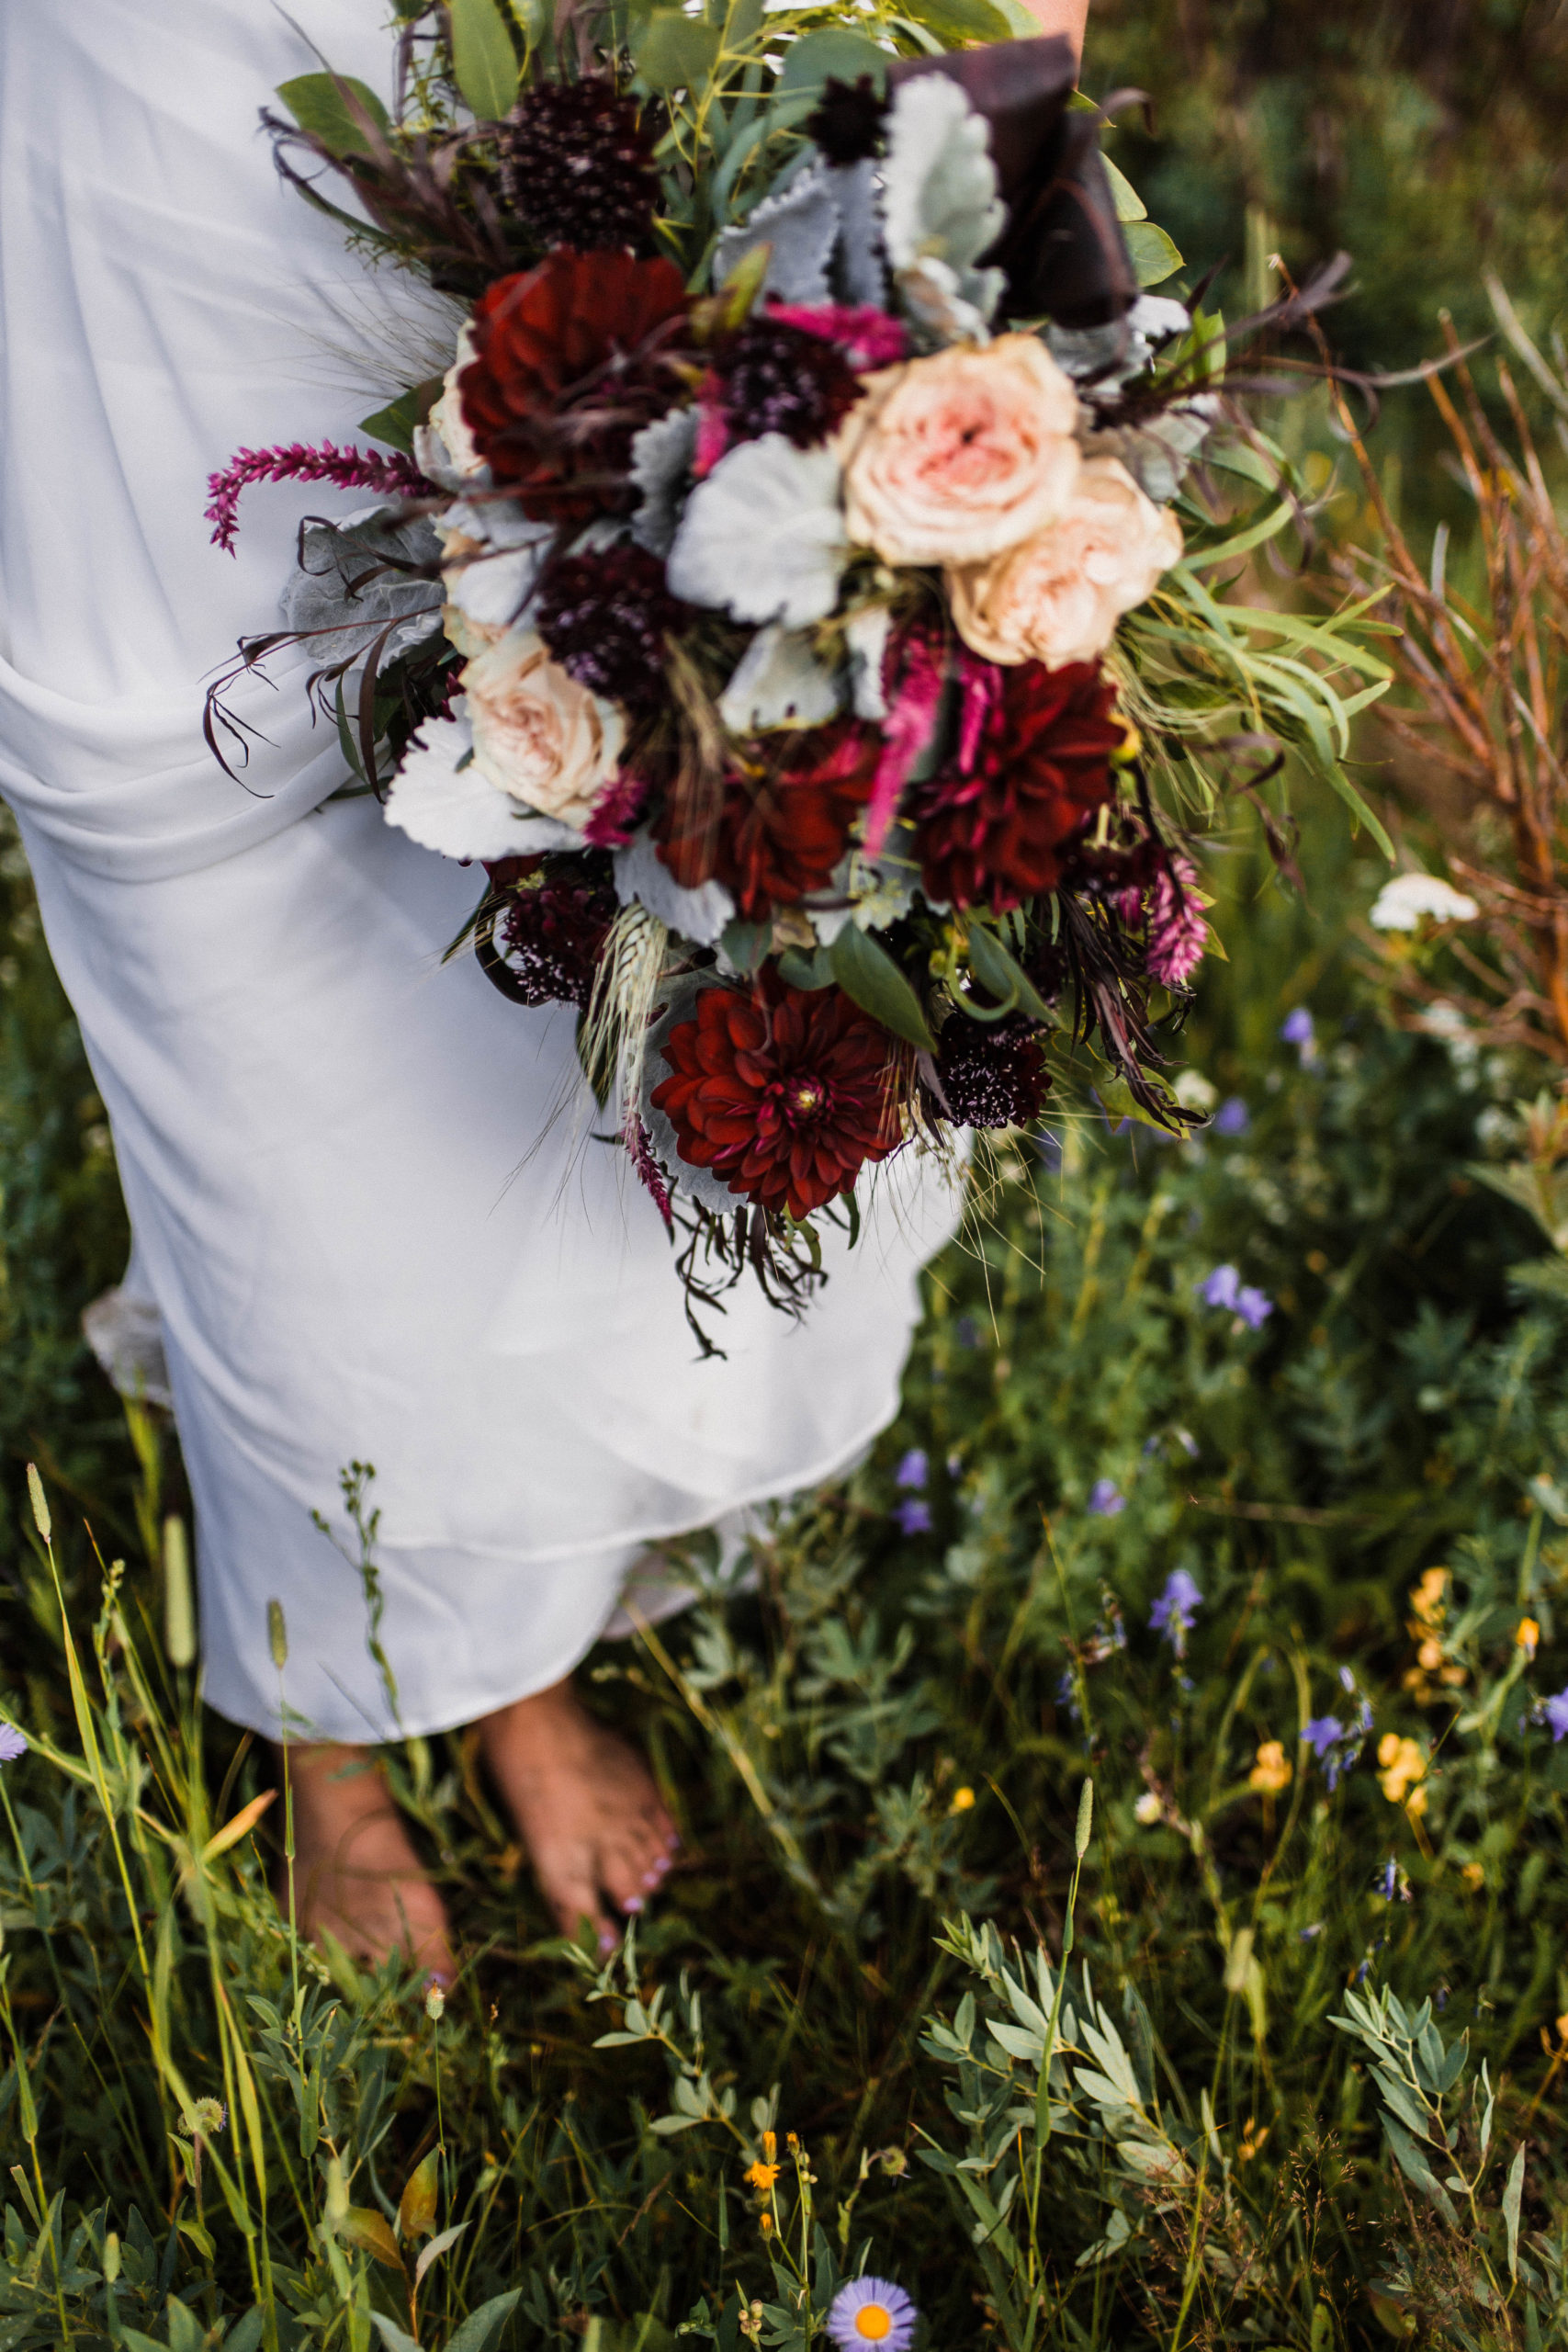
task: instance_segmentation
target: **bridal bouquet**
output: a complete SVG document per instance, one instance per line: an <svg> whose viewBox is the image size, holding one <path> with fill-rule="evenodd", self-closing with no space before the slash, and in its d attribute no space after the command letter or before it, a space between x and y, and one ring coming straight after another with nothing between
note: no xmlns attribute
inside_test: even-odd
<svg viewBox="0 0 1568 2352"><path fill-rule="evenodd" d="M330 71L284 87L291 119L267 116L286 175L451 303L450 363L365 422L389 450L246 450L213 485L215 537L231 544L241 486L280 475L367 485L378 503L344 522L306 524L280 631L245 644L244 660L302 639L356 779L415 842L486 870L468 938L494 985L523 1005L574 1004L581 1062L620 1144L682 1246L689 1308L749 1267L787 1305L818 1277L821 1217L857 1224L856 1180L898 1150L951 1150L959 1129L1029 1127L1091 1051L1100 1104L1182 1131L1194 1121L1164 1076L1170 1035L1209 936L1192 828L1227 784L1258 793L1286 739L1336 775L1349 712L1378 689L1383 666L1339 625L1229 607L1204 579L1291 521L1291 487L1258 436L1224 426L1220 322L1149 292L1180 260L1104 159L1063 41L942 45L1009 30L988 0L937 0L907 17L747 0L542 17L500 0L403 1L396 110ZM1183 481L1211 435L1214 462L1264 494L1240 528ZM321 166L348 182L359 209L331 206ZM1345 697L1328 681L1348 668L1371 684Z"/></svg>

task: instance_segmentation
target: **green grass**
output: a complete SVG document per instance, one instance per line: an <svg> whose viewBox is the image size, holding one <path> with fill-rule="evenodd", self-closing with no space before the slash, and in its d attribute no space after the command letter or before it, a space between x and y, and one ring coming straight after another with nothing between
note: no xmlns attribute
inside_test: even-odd
<svg viewBox="0 0 1568 2352"><path fill-rule="evenodd" d="M588 1690L646 1742L682 1827L687 1859L636 1944L606 1968L556 1939L463 1738L412 1743L387 1758L471 1960L440 2018L411 1987L299 1950L272 1894L286 1844L276 1801L223 1850L211 1841L268 1787L254 1748L210 1718L161 1650L159 1580L138 1549L137 1459L73 1335L83 1299L115 1272L118 1212L79 1053L14 876L0 1114L8 1216L5 1701L36 1744L0 1777L0 1998L11 2043L0 2106L10 2177L0 2344L381 2346L589 2341L601 2352L665 2352L673 2337L806 2345L840 2276L866 2263L915 2295L930 2346L1365 2346L1396 2335L1475 2346L1568 2342L1562 2265L1566 1745L1532 1715L1568 1677L1565 1311L1550 1285L1520 1293L1509 1269L1541 1248L1531 1226L1469 1173L1506 1141L1519 1071L1393 1027L1337 922L1377 881L1327 818L1309 842L1318 918L1279 893L1239 843L1222 922L1233 960L1212 978L1187 1050L1249 1125L1191 1149L1064 1118L1062 1164L1004 1151L974 1236L936 1268L900 1421L857 1478L776 1527L754 1593L711 1591L656 1640L592 1661ZM1364 1699L1375 1728L1332 1793L1299 1738L1306 1719L1354 1720ZM1254 1332L1197 1290L1222 1261L1275 1302ZM1384 1792L1373 1750L1385 1734L1416 1744L1419 1814ZM1148 1621L1174 1570L1201 1589L1183 1657ZM1417 1579L1448 1570L1427 1671L1410 1627ZM1056 1983L1086 1781L1095 1788L1066 1977ZM462 2226L424 2278L410 2321L417 2231ZM21 1464L44 1468L53 1554L33 1531ZM1308 1002L1317 1023L1311 1059L1279 1039L1283 1013ZM772 2129L781 2175L765 2193L745 2178ZM895 1511L925 1502L931 1528L906 1534Z"/></svg>

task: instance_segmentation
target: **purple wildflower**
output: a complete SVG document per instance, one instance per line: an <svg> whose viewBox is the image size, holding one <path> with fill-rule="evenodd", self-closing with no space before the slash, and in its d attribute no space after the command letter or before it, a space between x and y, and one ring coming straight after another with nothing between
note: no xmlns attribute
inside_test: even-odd
<svg viewBox="0 0 1568 2352"><path fill-rule="evenodd" d="M869 2276L848 2282L833 2296L827 2316L827 2333L840 2352L863 2352L863 2347L874 2344L882 2347L882 2352L909 2352L919 2312L909 2296L895 2283Z"/></svg>
<svg viewBox="0 0 1568 2352"><path fill-rule="evenodd" d="M1245 1285L1238 1290L1235 1302L1235 1312L1249 1329L1257 1330L1273 1311L1272 1301L1256 1286Z"/></svg>
<svg viewBox="0 0 1568 2352"><path fill-rule="evenodd" d="M928 1456L924 1448L915 1447L906 1452L896 1469L895 1485L901 1490L921 1490L928 1484L929 1469Z"/></svg>
<svg viewBox="0 0 1568 2352"><path fill-rule="evenodd" d="M12 1724L0 1722L0 1765L15 1761L27 1752L28 1744L25 1736Z"/></svg>
<svg viewBox="0 0 1568 2352"><path fill-rule="evenodd" d="M209 504L204 514L213 524L212 543L233 555L240 494L248 484L260 481L328 481L338 487L362 487L400 496L417 496L431 492L433 486L407 457L360 451L354 444L339 448L329 441L313 447L299 444L238 451L226 468L209 476Z"/></svg>
<svg viewBox="0 0 1568 2352"><path fill-rule="evenodd" d="M1247 1103L1240 1097L1230 1097L1221 1102L1214 1114L1212 1125L1214 1133L1228 1136L1240 1135L1247 1132L1250 1125L1250 1115Z"/></svg>
<svg viewBox="0 0 1568 2352"><path fill-rule="evenodd" d="M1337 1717L1328 1717L1311 1719L1299 1735L1303 1741L1311 1746L1317 1759L1321 1762L1328 1751L1346 1736L1346 1727Z"/></svg>
<svg viewBox="0 0 1568 2352"><path fill-rule="evenodd" d="M1094 1483L1088 1499L1087 1508L1091 1515L1111 1517L1117 1515L1125 1506L1125 1499L1111 1478L1102 1476Z"/></svg>
<svg viewBox="0 0 1568 2352"><path fill-rule="evenodd" d="M1203 956L1209 932L1196 895L1197 874L1189 860L1177 855L1157 875L1151 893L1145 967L1151 978L1170 989L1185 986Z"/></svg>
<svg viewBox="0 0 1568 2352"><path fill-rule="evenodd" d="M1561 1691L1545 1699L1542 1704L1542 1713L1551 1730L1554 1745L1568 1736L1568 1687Z"/></svg>
<svg viewBox="0 0 1568 2352"><path fill-rule="evenodd" d="M1169 1640L1178 1657L1185 1657L1187 1638L1197 1609L1204 1598L1190 1573L1179 1567L1168 1576L1162 1592L1152 1606L1148 1622L1151 1629L1162 1634Z"/></svg>
<svg viewBox="0 0 1568 2352"><path fill-rule="evenodd" d="M1294 1009L1287 1016L1279 1033L1282 1042L1296 1046L1303 1066L1313 1059L1315 1051L1314 1030L1313 1017L1309 1010L1303 1006Z"/></svg>
<svg viewBox="0 0 1568 2352"><path fill-rule="evenodd" d="M1198 1286L1200 1295L1206 1304L1231 1311L1236 1311L1240 1283L1239 1272L1234 1264L1224 1263L1215 1268Z"/></svg>
<svg viewBox="0 0 1568 2352"><path fill-rule="evenodd" d="M903 1533L908 1536L930 1532L933 1524L930 1505L923 1499L911 1498L899 1504L894 1514Z"/></svg>

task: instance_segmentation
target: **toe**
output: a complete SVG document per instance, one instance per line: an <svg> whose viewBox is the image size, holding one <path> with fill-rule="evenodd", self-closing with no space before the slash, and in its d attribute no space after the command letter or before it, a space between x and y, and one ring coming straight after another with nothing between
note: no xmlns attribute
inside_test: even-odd
<svg viewBox="0 0 1568 2352"><path fill-rule="evenodd" d="M566 1857L542 1860L536 1865L540 1887L564 1935L575 1939L580 1934L586 1919L602 1951L609 1951L618 1939L618 1932L604 1910L592 1856L585 1849Z"/></svg>

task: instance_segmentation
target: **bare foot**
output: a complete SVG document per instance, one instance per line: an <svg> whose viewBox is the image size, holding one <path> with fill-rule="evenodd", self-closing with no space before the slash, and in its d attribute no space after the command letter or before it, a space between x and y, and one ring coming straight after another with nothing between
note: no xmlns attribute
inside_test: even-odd
<svg viewBox="0 0 1568 2352"><path fill-rule="evenodd" d="M445 1906L422 1867L383 1775L367 1750L348 1745L290 1746L288 1758L296 1840L294 1883L299 1927L308 1939L329 1931L354 1959L378 1965L399 1951L418 1969L448 1985L457 1974Z"/></svg>
<svg viewBox="0 0 1568 2352"><path fill-rule="evenodd" d="M603 1904L605 1897L625 1915L639 1911L669 1869L679 1840L645 1763L628 1746L602 1728L581 1706L569 1680L483 1718L479 1725L485 1757L528 1849L538 1883L564 1933L575 1936L586 1917L604 1951L612 1950L618 1934Z"/></svg>

